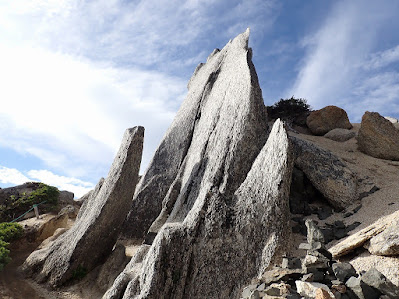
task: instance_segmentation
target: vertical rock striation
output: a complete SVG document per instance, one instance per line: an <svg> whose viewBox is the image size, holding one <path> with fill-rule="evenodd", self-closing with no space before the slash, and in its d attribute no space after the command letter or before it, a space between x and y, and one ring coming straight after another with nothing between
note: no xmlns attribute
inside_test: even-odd
<svg viewBox="0 0 399 299"><path fill-rule="evenodd" d="M166 220L176 201L179 208L174 209L173 215L181 221L185 217L198 196L205 197L210 188L219 188L222 193L233 193L243 181L257 154L266 141L267 117L256 72L252 62L252 51L248 47L249 30L232 40L221 50L214 50L205 63L197 67L188 85L188 94L169 129L166 133L149 166L137 187L129 214L125 223L123 233L125 237L143 239L156 218L159 218L150 231L157 231Z"/></svg>
<svg viewBox="0 0 399 299"><path fill-rule="evenodd" d="M230 41L222 50L215 50L208 58L207 63L199 65L189 83L188 95L157 151L153 160L135 192L132 208L126 221L124 235L143 239L147 232L154 237L148 237L137 253L104 296L104 298L175 298L238 298L240 288L265 270L276 255L285 236L289 213L288 198L293 161L291 147L282 122L276 121L267 143L267 117L255 69L252 63L252 53L248 46L249 30Z"/></svg>
<svg viewBox="0 0 399 299"><path fill-rule="evenodd" d="M28 257L23 266L23 270L28 274L32 275L37 273L37 277L40 282L48 282L50 286L55 287L61 285L70 279L79 271L88 271L103 262L112 250L115 243L128 210L137 180L141 161L144 132L144 127L134 127L134 128L126 130L119 151L116 156L106 179L98 192L96 197L89 200L82 214L71 229L62 235L48 247L34 252Z"/></svg>

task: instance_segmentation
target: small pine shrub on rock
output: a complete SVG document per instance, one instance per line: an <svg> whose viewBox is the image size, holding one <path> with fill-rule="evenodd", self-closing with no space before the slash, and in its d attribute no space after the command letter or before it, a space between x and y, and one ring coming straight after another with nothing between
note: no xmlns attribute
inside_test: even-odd
<svg viewBox="0 0 399 299"><path fill-rule="evenodd" d="M2 270L7 263L11 260L9 256L10 251L8 248L9 242L13 241L19 238L23 235L23 230L22 226L16 223L11 223L3 222L5 223L0 223L0 271Z"/></svg>
<svg viewBox="0 0 399 299"><path fill-rule="evenodd" d="M306 126L306 119L311 109L310 105L308 105L306 99L298 98L291 97L290 99L281 99L277 102L271 106L267 106L268 117L274 120L279 118L285 121L296 124L302 126Z"/></svg>

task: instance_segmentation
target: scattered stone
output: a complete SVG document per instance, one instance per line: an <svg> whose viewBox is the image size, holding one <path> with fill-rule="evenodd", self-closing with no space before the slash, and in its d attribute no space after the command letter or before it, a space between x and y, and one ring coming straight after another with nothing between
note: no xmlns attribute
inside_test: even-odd
<svg viewBox="0 0 399 299"><path fill-rule="evenodd" d="M302 278L301 280L305 282L313 282L314 280L314 275L315 277L314 273L307 273L309 274L305 274Z"/></svg>
<svg viewBox="0 0 399 299"><path fill-rule="evenodd" d="M334 106L327 106L319 110L312 111L307 118L306 123L309 128L314 135L324 135L328 132L334 129L338 128L347 129L351 129L352 127L351 122L350 124L346 111L338 107Z"/></svg>
<svg viewBox="0 0 399 299"><path fill-rule="evenodd" d="M324 238L323 234L314 221L310 219L305 220L305 224L307 228L307 240L309 245L314 246L313 243L317 242L324 243Z"/></svg>
<svg viewBox="0 0 399 299"><path fill-rule="evenodd" d="M345 218L347 218L353 215L353 213L351 212L347 212L342 216Z"/></svg>
<svg viewBox="0 0 399 299"><path fill-rule="evenodd" d="M333 293L326 290L322 288L319 288L316 290L315 299L336 299Z"/></svg>
<svg viewBox="0 0 399 299"><path fill-rule="evenodd" d="M321 192L321 193L334 208L341 210L352 204L358 197L358 184L356 174L349 169L343 161L329 151L322 149L311 142L303 140L293 136L289 136L294 146L294 150L296 157L295 162L295 166L304 172L306 176L317 190Z"/></svg>
<svg viewBox="0 0 399 299"><path fill-rule="evenodd" d="M346 282L347 291L350 298L359 299L378 299L381 294L379 291L369 286L362 281L360 277L357 278L352 276Z"/></svg>
<svg viewBox="0 0 399 299"><path fill-rule="evenodd" d="M392 299L399 298L399 288L396 286L384 276L384 275L374 268L369 269L364 275L361 276L361 280L368 285L376 289L382 293L386 295Z"/></svg>
<svg viewBox="0 0 399 299"><path fill-rule="evenodd" d="M347 129L343 129L338 128L334 129L325 134L324 137L339 142L344 142L349 140L355 137L356 135L356 133Z"/></svg>
<svg viewBox="0 0 399 299"><path fill-rule="evenodd" d="M359 196L358 200L359 199L360 200L374 193L379 190L380 190L380 188L376 186L373 186L369 191L360 193Z"/></svg>
<svg viewBox="0 0 399 299"><path fill-rule="evenodd" d="M346 232L349 232L353 230L359 226L360 225L362 224L359 222L355 222L351 224L346 227Z"/></svg>
<svg viewBox="0 0 399 299"><path fill-rule="evenodd" d="M333 213L333 209L329 206L321 206L317 211L318 218L321 220L324 220L331 216Z"/></svg>
<svg viewBox="0 0 399 299"><path fill-rule="evenodd" d="M355 208L354 208L352 212L355 214L356 213L362 208L362 205L361 204L359 205Z"/></svg>
<svg viewBox="0 0 399 299"><path fill-rule="evenodd" d="M300 258L292 257L284 257L282 261L282 268L285 269L297 269L301 268L301 262Z"/></svg>
<svg viewBox="0 0 399 299"><path fill-rule="evenodd" d="M376 112L367 112L363 116L358 135L358 146L359 150L366 154L376 158L398 161L399 159L399 130L389 121Z"/></svg>
<svg viewBox="0 0 399 299"><path fill-rule="evenodd" d="M306 243L300 243L298 248L304 250L313 250L320 249L322 246L323 245L319 242L313 242L312 244Z"/></svg>
<svg viewBox="0 0 399 299"><path fill-rule="evenodd" d="M344 283L348 279L352 276L356 277L357 276L356 271L353 266L349 263L337 262L332 265L332 269L335 275L338 280Z"/></svg>
<svg viewBox="0 0 399 299"><path fill-rule="evenodd" d="M36 277L39 282L48 282L50 286L55 287L62 285L72 277L76 271L88 271L102 263L112 250L131 201L140 166L144 134L144 127L137 127L126 130L119 150L103 186L95 199L90 202L83 214L68 231L63 234L48 247L34 252L28 257L23 265L23 270L30 276L38 272Z"/></svg>
<svg viewBox="0 0 399 299"><path fill-rule="evenodd" d="M253 291L256 290L257 286L256 284L251 284L253 285L250 285L244 288L241 295L243 298L247 298L250 297Z"/></svg>
<svg viewBox="0 0 399 299"><path fill-rule="evenodd" d="M396 219L399 219L399 211L397 211L392 214L385 217L381 218L372 224L367 227L348 237L343 241L333 246L329 250L334 257L339 257L344 255L365 244L368 240L382 232L387 228L394 223Z"/></svg>
<svg viewBox="0 0 399 299"><path fill-rule="evenodd" d="M337 240L341 239L348 236L347 231L344 227L343 229L335 229L334 232L334 238Z"/></svg>
<svg viewBox="0 0 399 299"><path fill-rule="evenodd" d="M320 283L315 282L311 282L295 281L296 286L297 290L298 293L306 298L315 298L316 296L316 291L320 288L324 289L331 297L331 298L335 298L333 294L330 290L327 285Z"/></svg>

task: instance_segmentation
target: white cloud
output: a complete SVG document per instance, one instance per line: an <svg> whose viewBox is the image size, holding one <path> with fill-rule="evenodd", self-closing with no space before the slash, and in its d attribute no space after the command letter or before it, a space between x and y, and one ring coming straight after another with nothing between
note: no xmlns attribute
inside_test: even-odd
<svg viewBox="0 0 399 299"><path fill-rule="evenodd" d="M89 191L94 188L94 184L80 180L79 179L62 176L57 175L47 170L31 170L27 172L27 173L30 178L43 182L49 185L55 186L61 190L66 190L74 193L75 198L79 198L83 195Z"/></svg>
<svg viewBox="0 0 399 299"><path fill-rule="evenodd" d="M26 171L22 172L16 169L12 168L5 167L0 165L0 183L6 184L19 185L31 181L42 182L49 185L54 186L61 190L66 190L74 193L76 199L80 197L95 187L92 183L83 181L72 177L59 176L47 170L34 170Z"/></svg>
<svg viewBox="0 0 399 299"><path fill-rule="evenodd" d="M0 111L0 146L13 149L23 154L29 153L43 161L50 170L69 176L96 181L107 172L125 129L137 125L142 125L146 128L144 153L142 165L146 166L186 93L186 83L195 66L211 52L207 47L223 46L229 38L243 30L250 24L260 32L271 24L275 1L249 0L220 1L200 0L161 2L153 0L130 1L104 0L89 1L67 0L40 0L0 1L0 74L2 107Z"/></svg>
<svg viewBox="0 0 399 299"><path fill-rule="evenodd" d="M379 40L384 32L399 27L394 11L398 8L398 3L388 1L382 4L371 1L342 1L338 2L319 30L303 39L302 44L307 49L307 54L300 67L296 81L287 94L308 99L309 103L316 109L333 104L346 109L352 121L360 121L361 115L368 109L382 109L377 111L384 114L391 109L396 110L399 94L395 94L398 82L394 79L396 71L392 71L388 76L390 80L384 82L383 77L388 78L378 69L399 60L399 52L398 47L376 51L381 45Z"/></svg>
<svg viewBox="0 0 399 299"><path fill-rule="evenodd" d="M379 68L384 67L392 63L397 62L399 61L399 45L398 45L394 47L377 53L372 54L370 61L367 63L362 66L367 70L371 70Z"/></svg>
<svg viewBox="0 0 399 299"><path fill-rule="evenodd" d="M29 178L28 178L19 171L17 169L4 167L5 166L0 166L0 182L4 184L12 184L17 185L22 184L29 181Z"/></svg>

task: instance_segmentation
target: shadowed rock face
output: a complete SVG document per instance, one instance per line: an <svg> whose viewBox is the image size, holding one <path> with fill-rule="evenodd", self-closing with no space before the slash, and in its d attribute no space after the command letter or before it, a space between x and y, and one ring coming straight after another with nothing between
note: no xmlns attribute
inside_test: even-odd
<svg viewBox="0 0 399 299"><path fill-rule="evenodd" d="M295 165L305 173L316 189L320 191L333 207L340 210L352 204L358 197L358 187L356 174L351 171L342 160L330 152L320 148L311 142L292 136L290 138L294 146L295 158Z"/></svg>
<svg viewBox="0 0 399 299"><path fill-rule="evenodd" d="M34 252L28 257L23 266L23 270L30 275L37 273L37 279L41 282L47 281L51 287L59 286L74 276L77 270L90 270L104 261L111 251L115 243L128 210L137 180L141 161L144 132L143 126L126 130L119 150L107 177L95 198L91 198L82 214L71 229L62 235L48 247Z"/></svg>
<svg viewBox="0 0 399 299"><path fill-rule="evenodd" d="M139 251L107 292L103 298L136 298L239 298L240 288L254 277L262 274L279 252L282 241L286 239L289 212L288 201L291 173L293 166L292 152L287 135L282 123L278 120L274 125L267 142L253 164L245 179L233 194L222 193L217 187L209 189L204 197L198 196L184 220L179 220L179 213L175 212L161 228L152 245L142 245ZM175 209L182 208L176 201Z"/></svg>
<svg viewBox="0 0 399 299"><path fill-rule="evenodd" d="M257 154L266 141L267 133L267 117L255 69L251 61L252 55L248 45L249 32L245 32L231 41L221 50L215 50L208 58L206 64L200 64L196 69L188 85L188 94L172 124L166 133L149 166L136 189L132 206L124 226L123 233L124 237L143 239L148 230L156 233L170 215L180 221L184 219L198 197L205 198L209 190L216 188L222 193L231 195L243 181Z"/></svg>

